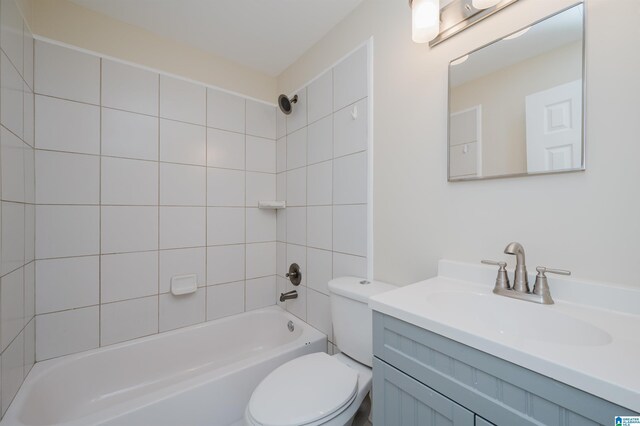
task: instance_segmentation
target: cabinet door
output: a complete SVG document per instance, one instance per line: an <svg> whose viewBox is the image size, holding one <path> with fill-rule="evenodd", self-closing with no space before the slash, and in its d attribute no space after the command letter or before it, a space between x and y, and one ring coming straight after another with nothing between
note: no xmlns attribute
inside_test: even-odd
<svg viewBox="0 0 640 426"><path fill-rule="evenodd" d="M474 426L474 414L438 393L428 387L378 359L374 357L373 388L374 426Z"/></svg>
<svg viewBox="0 0 640 426"><path fill-rule="evenodd" d="M481 417L480 417L476 415L475 418L475 426L495 426L494 424L489 422Z"/></svg>

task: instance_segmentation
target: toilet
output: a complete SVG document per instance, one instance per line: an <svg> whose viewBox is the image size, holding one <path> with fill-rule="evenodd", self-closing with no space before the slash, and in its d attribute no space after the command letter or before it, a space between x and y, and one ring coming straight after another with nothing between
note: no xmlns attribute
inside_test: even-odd
<svg viewBox="0 0 640 426"><path fill-rule="evenodd" d="M325 353L314 353L297 358L282 365L269 374L255 389L245 410L245 424L254 426L314 426L318 425L337 426L351 425L356 412L371 388L372 376L372 313L367 303L371 296L397 288L391 285L374 281L370 282L356 277L343 277L329 281L331 309L335 342L342 352L332 356Z"/></svg>

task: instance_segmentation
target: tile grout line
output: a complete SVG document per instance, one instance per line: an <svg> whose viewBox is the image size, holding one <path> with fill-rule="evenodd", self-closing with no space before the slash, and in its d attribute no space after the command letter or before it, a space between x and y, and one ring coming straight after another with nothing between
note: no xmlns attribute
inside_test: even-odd
<svg viewBox="0 0 640 426"><path fill-rule="evenodd" d="M161 162L160 164L161 157L160 146L161 118L160 120L161 112L161 96L162 92L161 85L161 77L158 73L157 78L157 97L158 101L157 110L157 130L158 128L156 144L157 142L157 156L158 162L157 167L158 179L157 202L157 240L158 260L157 294L157 315L156 334L160 333L161 312L160 295L160 243L161 221L160 213L161 181Z"/></svg>

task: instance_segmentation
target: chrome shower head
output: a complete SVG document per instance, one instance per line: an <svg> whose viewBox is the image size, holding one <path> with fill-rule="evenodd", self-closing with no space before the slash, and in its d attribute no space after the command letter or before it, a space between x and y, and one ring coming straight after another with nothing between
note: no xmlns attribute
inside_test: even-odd
<svg viewBox="0 0 640 426"><path fill-rule="evenodd" d="M284 94L281 94L278 98L278 104L281 111L286 115L287 115L291 114L292 110L293 104L297 103L298 99L298 95L294 95L293 98L289 99L289 97Z"/></svg>

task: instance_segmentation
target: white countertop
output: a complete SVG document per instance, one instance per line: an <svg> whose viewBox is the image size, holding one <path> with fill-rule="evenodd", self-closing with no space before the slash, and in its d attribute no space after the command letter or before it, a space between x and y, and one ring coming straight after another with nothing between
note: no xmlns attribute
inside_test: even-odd
<svg viewBox="0 0 640 426"><path fill-rule="evenodd" d="M373 296L368 303L372 309L441 335L544 375L640 413L640 288L617 286L549 276L549 284L555 305L542 305L492 294L497 268L441 260L437 277ZM535 277L530 273L530 287Z"/></svg>

